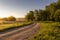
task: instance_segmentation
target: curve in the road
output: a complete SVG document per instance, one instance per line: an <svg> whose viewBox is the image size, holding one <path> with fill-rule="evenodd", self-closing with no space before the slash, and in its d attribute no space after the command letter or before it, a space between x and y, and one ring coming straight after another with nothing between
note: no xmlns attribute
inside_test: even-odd
<svg viewBox="0 0 60 40"><path fill-rule="evenodd" d="M39 23L35 23L33 24L32 24L23 28L20 28L16 30L10 32L0 35L0 40L27 40L33 35L37 33L40 28Z"/></svg>

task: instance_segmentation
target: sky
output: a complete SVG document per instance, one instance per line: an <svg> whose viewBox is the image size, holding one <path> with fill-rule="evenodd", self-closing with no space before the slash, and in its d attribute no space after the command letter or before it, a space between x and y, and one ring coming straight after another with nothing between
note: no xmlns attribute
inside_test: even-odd
<svg viewBox="0 0 60 40"><path fill-rule="evenodd" d="M56 2L56 0L0 0L0 15L1 19L3 17L15 16L14 17L18 18L21 17L19 18L23 17L21 18L25 17L25 16L29 11L37 9L44 9L46 5L48 5L53 2Z"/></svg>

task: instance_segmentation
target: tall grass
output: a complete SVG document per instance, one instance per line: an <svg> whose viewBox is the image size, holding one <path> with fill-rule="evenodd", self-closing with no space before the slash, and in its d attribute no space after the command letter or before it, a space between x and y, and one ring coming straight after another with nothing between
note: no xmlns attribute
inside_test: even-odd
<svg viewBox="0 0 60 40"><path fill-rule="evenodd" d="M31 40L60 40L60 22L40 22L41 28L40 26L40 30L33 38L32 36Z"/></svg>
<svg viewBox="0 0 60 40"><path fill-rule="evenodd" d="M22 22L24 23L19 23L7 24L1 24L0 27L0 32L3 32L8 30L11 29L23 27L27 25L29 25L33 23L31 22Z"/></svg>

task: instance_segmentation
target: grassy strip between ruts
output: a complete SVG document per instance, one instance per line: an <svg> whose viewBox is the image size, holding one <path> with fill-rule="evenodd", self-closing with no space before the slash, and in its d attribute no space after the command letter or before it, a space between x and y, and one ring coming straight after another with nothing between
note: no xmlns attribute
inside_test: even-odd
<svg viewBox="0 0 60 40"><path fill-rule="evenodd" d="M41 27L40 25L40 31L34 36L29 40L60 40L60 22L40 22Z"/></svg>
<svg viewBox="0 0 60 40"><path fill-rule="evenodd" d="M0 25L0 32L4 32L8 30L18 28L26 26L32 24L34 22L27 22L23 23L19 23L9 24L4 24Z"/></svg>

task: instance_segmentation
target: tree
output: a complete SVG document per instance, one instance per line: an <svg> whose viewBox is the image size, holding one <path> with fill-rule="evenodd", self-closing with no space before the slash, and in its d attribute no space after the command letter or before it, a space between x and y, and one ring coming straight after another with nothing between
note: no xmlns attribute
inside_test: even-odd
<svg viewBox="0 0 60 40"><path fill-rule="evenodd" d="M10 16L9 18L8 16L8 21L16 21L16 18L12 16Z"/></svg>
<svg viewBox="0 0 60 40"><path fill-rule="evenodd" d="M58 9L55 13L54 18L55 16L55 21L60 21L60 9Z"/></svg>
<svg viewBox="0 0 60 40"><path fill-rule="evenodd" d="M56 9L55 3L51 3L49 7L50 7L49 12L50 10L50 20L53 20L54 22L54 17L53 17L55 13Z"/></svg>
<svg viewBox="0 0 60 40"><path fill-rule="evenodd" d="M57 3L58 8L60 8L60 0L57 0L56 5Z"/></svg>
<svg viewBox="0 0 60 40"><path fill-rule="evenodd" d="M50 16L51 14L49 9L50 9L48 5L47 7L46 5L45 10L47 14L47 20L50 20Z"/></svg>
<svg viewBox="0 0 60 40"><path fill-rule="evenodd" d="M38 20L41 21L42 15L41 16L42 10L40 8L38 11Z"/></svg>
<svg viewBox="0 0 60 40"><path fill-rule="evenodd" d="M60 0L58 0L55 4L55 2L50 4L49 6L48 4L45 8L45 10L41 10L41 9L33 11L35 12L31 11L29 12L26 17L29 21L30 20L35 21L33 20L38 21L48 21L46 20L51 21L59 21L60 19Z"/></svg>
<svg viewBox="0 0 60 40"><path fill-rule="evenodd" d="M47 11L43 10L42 12L41 10L41 19L42 21L46 21L48 17L48 15Z"/></svg>
<svg viewBox="0 0 60 40"><path fill-rule="evenodd" d="M34 12L33 11L29 11L31 12L27 13L26 17L24 17L28 20L26 21L34 21L35 17L34 16Z"/></svg>
<svg viewBox="0 0 60 40"><path fill-rule="evenodd" d="M39 10L39 14L38 14L41 21L44 20L43 16L44 18L44 13L43 15L44 11L43 10Z"/></svg>
<svg viewBox="0 0 60 40"><path fill-rule="evenodd" d="M35 17L35 21L40 21L40 15L38 10L35 10L34 13Z"/></svg>
<svg viewBox="0 0 60 40"><path fill-rule="evenodd" d="M28 21L32 20L30 18L30 14L28 12L27 15L25 17L26 20Z"/></svg>
<svg viewBox="0 0 60 40"><path fill-rule="evenodd" d="M9 19L6 18L2 18L3 21L7 21Z"/></svg>

